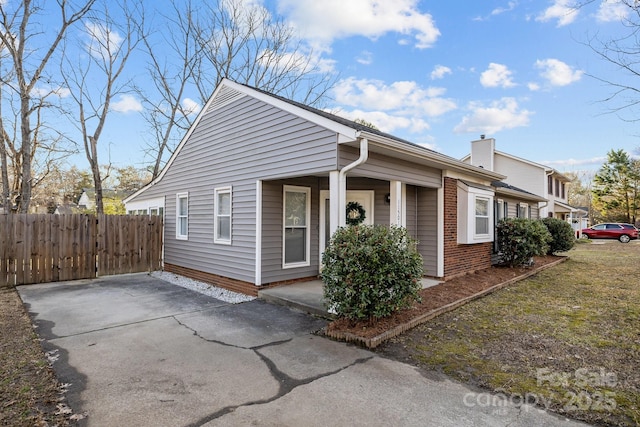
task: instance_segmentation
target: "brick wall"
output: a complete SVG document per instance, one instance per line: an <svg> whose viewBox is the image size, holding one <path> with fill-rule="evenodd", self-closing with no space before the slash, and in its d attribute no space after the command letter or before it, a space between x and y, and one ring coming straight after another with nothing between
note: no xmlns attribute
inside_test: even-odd
<svg viewBox="0 0 640 427"><path fill-rule="evenodd" d="M258 286L252 283L238 280L176 265L164 263L164 271L179 275L210 284L214 286L226 289L235 292L257 297L259 290L306 281L317 280L317 276L302 278L299 279L275 282Z"/></svg>
<svg viewBox="0 0 640 427"><path fill-rule="evenodd" d="M452 178L444 177L444 276L445 280L459 275L490 267L491 261L492 243L466 244L462 245L457 243L457 180Z"/></svg>

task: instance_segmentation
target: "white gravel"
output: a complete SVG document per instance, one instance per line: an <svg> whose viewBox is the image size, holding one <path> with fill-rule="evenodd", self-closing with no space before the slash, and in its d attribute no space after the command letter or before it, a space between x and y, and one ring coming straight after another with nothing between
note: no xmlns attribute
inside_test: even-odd
<svg viewBox="0 0 640 427"><path fill-rule="evenodd" d="M171 273L162 271L151 272L151 276L152 276L171 283L203 294L226 302L235 304L254 300L257 298L254 297L231 291L185 277Z"/></svg>

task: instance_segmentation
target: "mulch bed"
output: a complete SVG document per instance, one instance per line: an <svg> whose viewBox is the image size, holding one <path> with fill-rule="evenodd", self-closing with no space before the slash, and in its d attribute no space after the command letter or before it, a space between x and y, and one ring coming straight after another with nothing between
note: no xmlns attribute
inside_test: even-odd
<svg viewBox="0 0 640 427"><path fill-rule="evenodd" d="M512 268L495 266L451 279L443 283L420 291L421 301L414 303L412 307L398 312L388 317L376 320L353 321L345 318L335 319L321 333L331 338L343 341L353 342L370 348L374 348L386 340L414 327L438 315L451 310L471 300L475 299L536 273L542 269L564 261L567 257L549 256L534 257L534 264L530 267L516 267Z"/></svg>

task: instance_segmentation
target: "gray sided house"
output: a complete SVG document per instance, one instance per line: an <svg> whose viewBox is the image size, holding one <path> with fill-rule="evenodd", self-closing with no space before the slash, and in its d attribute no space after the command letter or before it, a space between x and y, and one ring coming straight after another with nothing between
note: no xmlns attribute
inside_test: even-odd
<svg viewBox="0 0 640 427"><path fill-rule="evenodd" d="M316 278L319 273L322 253L332 233L346 222L346 206L351 201L359 203L365 213L365 223L404 226L418 240L426 275L443 279L490 266L494 228L494 188L490 183L504 179L503 175L471 165L362 125L250 87L223 79L156 180L124 200L129 212L165 212L164 269L253 296L261 288Z"/></svg>

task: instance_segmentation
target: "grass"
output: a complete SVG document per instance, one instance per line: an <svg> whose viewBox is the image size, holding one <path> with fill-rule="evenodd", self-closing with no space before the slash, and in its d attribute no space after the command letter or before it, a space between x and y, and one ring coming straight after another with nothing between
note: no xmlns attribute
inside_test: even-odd
<svg viewBox="0 0 640 427"><path fill-rule="evenodd" d="M415 329L386 346L383 352L405 351L405 355L424 368L439 370L457 379L509 396L527 396L528 400L570 417L605 425L627 426L640 424L640 242L625 244L613 241L602 244L582 243L569 252L570 260L438 318Z"/></svg>
<svg viewBox="0 0 640 427"><path fill-rule="evenodd" d="M63 390L45 357L36 334L33 329L29 318L15 289L0 288L0 426L45 426L49 425L66 426L70 425L70 416L63 394Z"/></svg>

